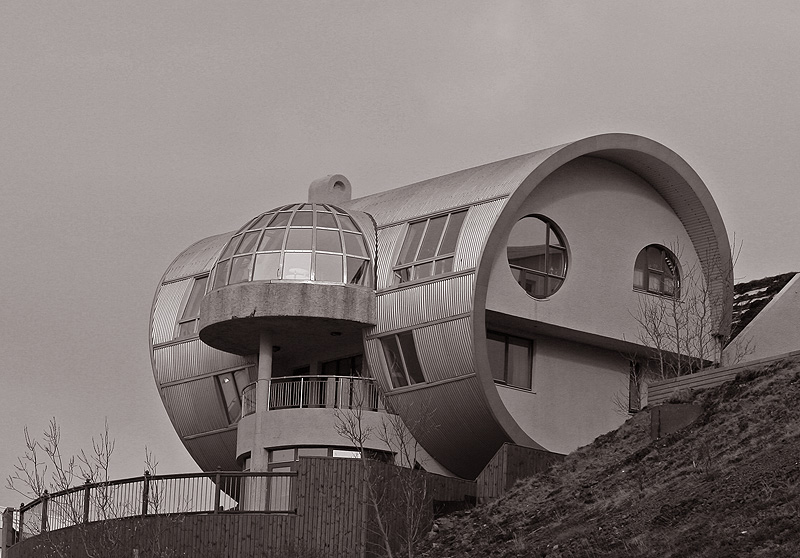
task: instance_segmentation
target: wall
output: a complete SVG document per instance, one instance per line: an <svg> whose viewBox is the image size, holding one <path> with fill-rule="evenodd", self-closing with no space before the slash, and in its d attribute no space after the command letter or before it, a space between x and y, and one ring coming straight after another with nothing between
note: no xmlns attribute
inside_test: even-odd
<svg viewBox="0 0 800 558"><path fill-rule="evenodd" d="M569 262L566 280L557 293L547 300L536 300L528 296L514 281L504 251L498 251L493 260L486 305L487 309L618 340L637 340L637 327L630 314L636 311L640 295L633 290L633 272L636 255L648 244L660 244L669 248L678 244L681 248L680 260L682 269L699 268L699 261L683 225L666 202L652 187L630 171L608 161L587 157L581 157L565 165L543 180L524 203L514 219L507 224L509 233L516 220L530 214L542 214L556 223L563 233L569 249Z"/></svg>
<svg viewBox="0 0 800 558"><path fill-rule="evenodd" d="M528 435L548 451L565 454L591 442L596 437L618 427L627 418L628 384L628 361L620 354L612 351L548 337L535 338L533 392L497 385L501 399L513 417ZM620 410L618 400L626 406Z"/></svg>

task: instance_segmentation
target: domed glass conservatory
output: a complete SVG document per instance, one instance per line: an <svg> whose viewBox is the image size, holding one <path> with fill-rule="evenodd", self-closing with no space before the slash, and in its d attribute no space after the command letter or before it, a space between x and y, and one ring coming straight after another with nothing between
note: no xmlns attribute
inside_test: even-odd
<svg viewBox="0 0 800 558"><path fill-rule="evenodd" d="M348 213L332 205L313 203L304 203L279 207L256 217L239 230L225 246L213 270L209 291L232 284L250 281L308 281L373 286L370 270L370 259L364 235Z"/></svg>

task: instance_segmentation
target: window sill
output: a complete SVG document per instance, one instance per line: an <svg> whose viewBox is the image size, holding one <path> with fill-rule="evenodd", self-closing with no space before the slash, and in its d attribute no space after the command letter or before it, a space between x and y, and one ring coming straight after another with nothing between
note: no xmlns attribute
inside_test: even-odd
<svg viewBox="0 0 800 558"><path fill-rule="evenodd" d="M659 293L635 287L632 288L633 292L640 294L653 296L668 300L674 300L680 303L681 299L680 295L677 296Z"/></svg>
<svg viewBox="0 0 800 558"><path fill-rule="evenodd" d="M533 391L532 392L532 388L526 388L507 384L501 381L494 380L495 385L502 387L535 395L538 393Z"/></svg>

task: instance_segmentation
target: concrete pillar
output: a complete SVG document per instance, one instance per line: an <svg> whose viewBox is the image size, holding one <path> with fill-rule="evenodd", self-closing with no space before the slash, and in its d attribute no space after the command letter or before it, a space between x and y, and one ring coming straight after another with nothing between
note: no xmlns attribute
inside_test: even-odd
<svg viewBox="0 0 800 558"><path fill-rule="evenodd" d="M263 446L263 438L262 431L265 414L268 409L270 380L272 376L273 344L272 333L267 330L261 330L260 337L258 367L258 376L256 390L256 405L254 437L251 453L251 471L266 471L268 463Z"/></svg>

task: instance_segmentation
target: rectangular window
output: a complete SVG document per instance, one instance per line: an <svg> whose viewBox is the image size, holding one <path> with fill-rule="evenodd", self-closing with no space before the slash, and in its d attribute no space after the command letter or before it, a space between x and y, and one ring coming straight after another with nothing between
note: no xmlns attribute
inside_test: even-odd
<svg viewBox="0 0 800 558"><path fill-rule="evenodd" d="M450 272L453 268L453 260L458 238L466 215L467 210L461 210L449 214L436 216L409 224L408 229L394 268L393 282L396 284Z"/></svg>
<svg viewBox="0 0 800 558"><path fill-rule="evenodd" d="M533 354L533 340L513 336L497 332L487 331L487 349L491 371L495 382L528 390L532 390Z"/></svg>
<svg viewBox="0 0 800 558"><path fill-rule="evenodd" d="M187 299L177 325L175 338L181 338L193 336L197 333L197 329L199 321L200 304L205 292L208 279L208 274L200 277L195 278L189 295Z"/></svg>
<svg viewBox="0 0 800 558"><path fill-rule="evenodd" d="M424 383L425 379L417 353L412 331L389 336L381 339L384 354L393 388L403 387L411 384Z"/></svg>
<svg viewBox="0 0 800 558"><path fill-rule="evenodd" d="M227 372L216 376L217 381L224 405L230 424L236 423L241 417L242 406L241 395L244 388L255 380L256 372L256 368L245 368L231 372Z"/></svg>

